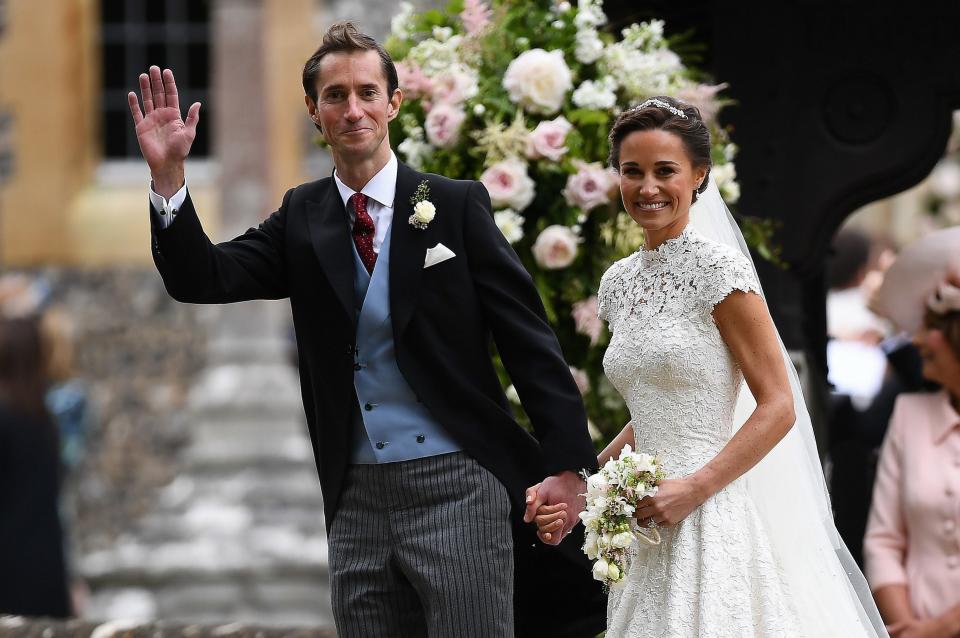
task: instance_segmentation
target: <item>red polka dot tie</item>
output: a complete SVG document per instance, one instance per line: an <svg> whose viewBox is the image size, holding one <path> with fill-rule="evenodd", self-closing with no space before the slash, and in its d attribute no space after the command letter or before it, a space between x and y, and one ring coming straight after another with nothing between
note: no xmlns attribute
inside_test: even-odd
<svg viewBox="0 0 960 638"><path fill-rule="evenodd" d="M375 231L375 225L367 210L368 196L361 193L356 193L349 198L355 213L355 219L352 234L358 253L369 274L373 272L377 257L373 249L373 239Z"/></svg>

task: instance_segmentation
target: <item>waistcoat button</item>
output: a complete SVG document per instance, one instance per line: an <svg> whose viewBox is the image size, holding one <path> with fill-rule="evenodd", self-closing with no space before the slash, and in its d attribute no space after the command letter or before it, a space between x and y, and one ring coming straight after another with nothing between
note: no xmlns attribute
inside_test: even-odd
<svg viewBox="0 0 960 638"><path fill-rule="evenodd" d="M417 434L416 441L419 443L424 443L425 439L425 437L423 434L419 434L418 436Z"/></svg>

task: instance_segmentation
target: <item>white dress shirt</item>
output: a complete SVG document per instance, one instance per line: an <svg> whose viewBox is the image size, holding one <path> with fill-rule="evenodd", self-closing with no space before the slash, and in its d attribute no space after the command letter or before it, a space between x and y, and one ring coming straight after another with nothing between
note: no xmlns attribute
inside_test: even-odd
<svg viewBox="0 0 960 638"><path fill-rule="evenodd" d="M375 233L373 240L373 246L374 252L379 254L380 248L392 223L398 166L398 161L391 150L390 158L385 166L367 182L360 192L368 196L367 211L374 223ZM355 214L352 208L348 203L350 197L357 192L341 181L335 169L334 179L349 216L351 229L355 219Z"/></svg>
<svg viewBox="0 0 960 638"><path fill-rule="evenodd" d="M375 225L375 233L373 241L373 249L378 254L392 222L398 165L396 155L391 151L390 158L385 166L367 182L360 192L369 197L367 210ZM177 212L185 200L187 192L186 183L168 200L156 193L151 182L149 194L151 203L158 216L162 228L166 228L174 221ZM356 192L341 181L335 170L334 179L348 213L351 230L356 215L347 201Z"/></svg>

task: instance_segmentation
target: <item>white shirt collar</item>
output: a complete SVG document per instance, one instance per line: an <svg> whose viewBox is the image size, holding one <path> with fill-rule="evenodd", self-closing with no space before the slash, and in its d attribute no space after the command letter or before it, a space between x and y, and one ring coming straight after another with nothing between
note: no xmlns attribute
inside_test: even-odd
<svg viewBox="0 0 960 638"><path fill-rule="evenodd" d="M366 195L384 207L392 209L394 204L398 166L398 160L391 149L390 157L386 165L367 182L360 192ZM343 200L345 208L349 211L348 200L356 192L341 181L335 169L334 174L335 182Z"/></svg>

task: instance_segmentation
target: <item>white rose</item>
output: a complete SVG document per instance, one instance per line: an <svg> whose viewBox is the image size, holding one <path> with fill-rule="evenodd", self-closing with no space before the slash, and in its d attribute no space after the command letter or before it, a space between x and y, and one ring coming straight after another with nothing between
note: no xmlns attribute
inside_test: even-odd
<svg viewBox="0 0 960 638"><path fill-rule="evenodd" d="M523 225L526 220L514 210L508 208L494 213L494 221L509 243L513 244L522 239L524 235Z"/></svg>
<svg viewBox="0 0 960 638"><path fill-rule="evenodd" d="M590 510L583 510L578 516L583 523L586 528L591 529L598 519L598 517L596 513Z"/></svg>
<svg viewBox="0 0 960 638"><path fill-rule="evenodd" d="M621 579L621 572L617 565L611 562L608 565L607 577L610 581L615 582Z"/></svg>
<svg viewBox="0 0 960 638"><path fill-rule="evenodd" d="M430 222L434 219L436 212L434 204L428 201L420 201L415 204L414 209L414 216L417 221L426 224Z"/></svg>
<svg viewBox="0 0 960 638"><path fill-rule="evenodd" d="M446 103L440 103L433 106L426 118L425 123L426 132L428 140L437 147L446 148L452 147L458 141L460 130L466 116L462 108Z"/></svg>
<svg viewBox="0 0 960 638"><path fill-rule="evenodd" d="M537 238L532 248L533 255L538 265L543 268L552 270L565 268L573 262L577 254L578 238L569 227L558 225L551 225L544 229Z"/></svg>
<svg viewBox="0 0 960 638"><path fill-rule="evenodd" d="M497 163L487 169L480 177L480 181L486 186L492 202L495 207L509 207L520 213L531 203L535 195L535 183L527 174L526 165L518 159L508 159Z"/></svg>
<svg viewBox="0 0 960 638"><path fill-rule="evenodd" d="M621 532L614 535L612 542L613 547L622 549L630 547L632 545L634 538L630 532Z"/></svg>
<svg viewBox="0 0 960 638"><path fill-rule="evenodd" d="M590 560L594 560L597 558L599 549L597 543L597 537L596 532L588 531L585 537L585 541L582 549Z"/></svg>
<svg viewBox="0 0 960 638"><path fill-rule="evenodd" d="M527 137L527 156L533 159L543 157L557 162L568 150L565 144L567 136L573 125L561 115L553 120L540 122L537 126Z"/></svg>
<svg viewBox="0 0 960 638"><path fill-rule="evenodd" d="M611 192L618 183L618 179L615 173L604 168L597 162L588 164L581 161L575 163L579 172L569 176L565 187L562 192L568 204L578 207L584 211L589 211L598 206L611 202Z"/></svg>
<svg viewBox="0 0 960 638"><path fill-rule="evenodd" d="M591 496L599 495L605 493L609 486L609 484L606 478L602 472L598 472L589 476L586 481L588 492Z"/></svg>
<svg viewBox="0 0 960 638"><path fill-rule="evenodd" d="M599 559L594 564L592 570L593 577L595 580L602 581L606 580L608 576L610 565L605 559Z"/></svg>
<svg viewBox="0 0 960 638"><path fill-rule="evenodd" d="M511 101L519 104L529 112L549 115L560 109L567 93L572 87L572 75L564 59L562 51L556 50L550 52L537 48L522 53L509 64L503 79L503 86L509 92Z"/></svg>

